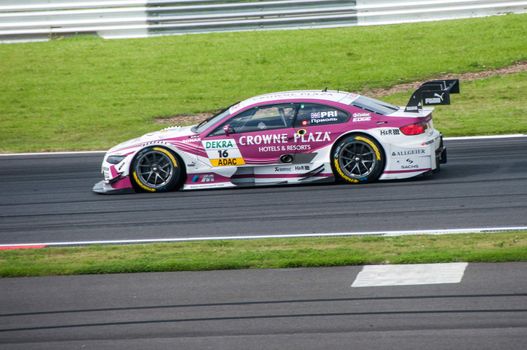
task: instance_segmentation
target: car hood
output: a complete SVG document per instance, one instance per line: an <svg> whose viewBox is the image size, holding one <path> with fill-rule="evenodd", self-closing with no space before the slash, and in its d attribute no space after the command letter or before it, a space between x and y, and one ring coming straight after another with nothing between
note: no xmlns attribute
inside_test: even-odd
<svg viewBox="0 0 527 350"><path fill-rule="evenodd" d="M111 148L107 153L119 153L119 151L131 148L140 146L142 143L159 141L160 140L171 138L187 137L193 135L197 135L192 130L193 126L189 126L183 127L176 126L163 129L159 131L148 133L138 138L132 139L119 144Z"/></svg>

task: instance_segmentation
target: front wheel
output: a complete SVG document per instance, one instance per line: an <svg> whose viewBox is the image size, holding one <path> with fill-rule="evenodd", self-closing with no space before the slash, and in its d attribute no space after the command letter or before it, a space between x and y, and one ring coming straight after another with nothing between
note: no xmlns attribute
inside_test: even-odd
<svg viewBox="0 0 527 350"><path fill-rule="evenodd" d="M176 189L180 183L182 171L176 155L166 148L158 147L148 147L138 152L132 164L131 168L132 180L137 190L151 192L167 192Z"/></svg>
<svg viewBox="0 0 527 350"><path fill-rule="evenodd" d="M368 136L360 135L354 135L345 138L338 143L333 154L333 166L339 177L343 180L352 183L360 183L376 181L379 177L384 169L385 159L383 152L377 142Z"/></svg>

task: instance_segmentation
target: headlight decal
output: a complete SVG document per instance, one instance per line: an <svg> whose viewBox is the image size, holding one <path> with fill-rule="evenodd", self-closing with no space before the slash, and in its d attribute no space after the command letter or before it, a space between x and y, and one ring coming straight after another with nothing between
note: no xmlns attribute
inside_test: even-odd
<svg viewBox="0 0 527 350"><path fill-rule="evenodd" d="M106 160L108 163L113 164L118 164L126 158L126 156L124 155L110 155Z"/></svg>

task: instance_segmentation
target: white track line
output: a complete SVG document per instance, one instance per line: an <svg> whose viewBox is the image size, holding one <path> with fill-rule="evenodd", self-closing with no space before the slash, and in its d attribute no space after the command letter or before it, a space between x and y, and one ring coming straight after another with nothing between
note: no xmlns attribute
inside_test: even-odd
<svg viewBox="0 0 527 350"><path fill-rule="evenodd" d="M0 157L17 156L36 156L59 155L71 155L94 154L102 154L107 151L65 151L63 152L47 152L25 153L0 153ZM481 136L447 137L443 139L447 141L466 140L475 140L496 139L519 138L527 137L527 135L523 134L512 134L508 135L497 135Z"/></svg>
<svg viewBox="0 0 527 350"><path fill-rule="evenodd" d="M464 262L460 263L419 264L395 265L368 265L363 267L361 271L357 276L351 287L368 287L391 286L420 285L460 283L462 279L468 263Z"/></svg>
<svg viewBox="0 0 527 350"><path fill-rule="evenodd" d="M519 226L516 227L470 228L427 230L389 231L353 232L322 233L302 234L255 235L235 236L205 237L171 238L138 239L128 240L109 240L87 241L50 242L32 243L22 243L0 244L0 249L31 247L50 247L69 246L131 244L161 243L178 242L203 241L232 240L274 239L283 238L298 238L321 237L365 236L382 236L387 237L411 235L436 235L474 233L492 233L501 232L520 231L527 230L527 226Z"/></svg>
<svg viewBox="0 0 527 350"><path fill-rule="evenodd" d="M498 135L478 136L471 136L451 137L446 137L443 139L447 141L466 140L478 140L495 139L499 139L518 138L522 138L527 137L527 135L523 134L511 134L509 135Z"/></svg>

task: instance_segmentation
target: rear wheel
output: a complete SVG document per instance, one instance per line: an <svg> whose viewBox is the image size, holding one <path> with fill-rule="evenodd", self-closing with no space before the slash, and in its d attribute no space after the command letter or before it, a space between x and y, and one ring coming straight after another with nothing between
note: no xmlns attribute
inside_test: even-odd
<svg viewBox="0 0 527 350"><path fill-rule="evenodd" d="M137 190L149 192L166 192L176 189L180 184L182 172L181 167L178 161L178 157L168 149L161 147L148 147L139 152L132 163L131 172L133 182Z"/></svg>
<svg viewBox="0 0 527 350"><path fill-rule="evenodd" d="M368 136L360 135L355 135L346 137L339 142L333 153L333 166L339 177L346 182L355 183L360 183L376 181L384 168L385 160L383 152L377 142Z"/></svg>

